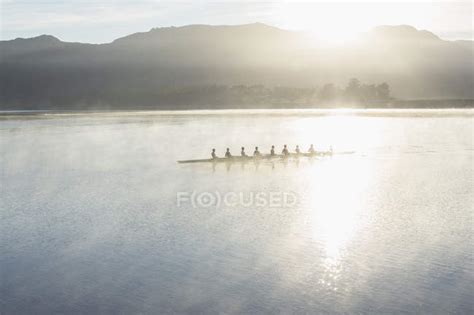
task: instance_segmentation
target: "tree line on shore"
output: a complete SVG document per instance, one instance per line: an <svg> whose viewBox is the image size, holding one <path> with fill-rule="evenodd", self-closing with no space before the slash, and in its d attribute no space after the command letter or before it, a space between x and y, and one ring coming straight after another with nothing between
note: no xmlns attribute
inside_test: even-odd
<svg viewBox="0 0 474 315"><path fill-rule="evenodd" d="M165 109L194 109L207 108L211 109L226 108L281 108L304 107L316 107L325 108L346 105L364 107L371 104L382 106L392 99L390 95L390 88L387 83L373 84L365 84L354 78L344 87L329 83L321 86L305 87L274 86L270 87L262 85L216 85L164 86L152 87L152 82L131 86L123 85L101 89L97 87L86 89L87 83L77 86L47 93L47 98L35 97L37 93L22 97L19 104L26 103L37 104L40 108L22 108L26 109ZM24 97L32 99L24 101Z"/></svg>
<svg viewBox="0 0 474 315"><path fill-rule="evenodd" d="M283 86L267 87L263 85L236 85L232 86L222 85L191 86L185 87L170 87L157 90L157 100L166 104L213 105L217 106L226 104L235 105L253 106L258 105L305 105L330 104L336 102L349 102L353 104L361 104L373 102L379 102L383 103L391 100L389 84L385 83L378 84L363 84L357 79L351 79L346 87L342 88L330 83L319 87L293 87Z"/></svg>
<svg viewBox="0 0 474 315"><path fill-rule="evenodd" d="M156 106L160 107L191 108L222 108L289 107L332 107L335 103L339 104L343 102L361 106L376 102L382 105L392 99L390 95L390 88L387 83L375 84L363 84L357 79L351 79L346 87L342 88L333 84L326 84L320 87L298 87L280 86L268 87L264 85L198 85L179 87L164 87L158 88L152 92L142 90L138 87L131 89L124 89L113 98L103 102L119 105L124 102L128 104L132 103L152 107Z"/></svg>

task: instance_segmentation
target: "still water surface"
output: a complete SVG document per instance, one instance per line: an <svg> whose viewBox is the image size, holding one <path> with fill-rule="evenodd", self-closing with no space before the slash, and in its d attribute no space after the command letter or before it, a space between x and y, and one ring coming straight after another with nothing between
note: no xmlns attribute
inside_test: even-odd
<svg viewBox="0 0 474 315"><path fill-rule="evenodd" d="M318 111L153 113L116 113L7 116L0 119L1 198L0 205L0 313L239 313L388 313L465 314L474 312L473 221L473 111L397 111L325 112ZM208 157L213 146L221 156L227 146L237 155L242 145L251 153L256 145L266 154L273 143L280 150L285 143L292 149L298 143L305 151L312 142L318 150L333 146L335 151L355 151L354 154L324 158L240 164L177 164L176 160ZM297 196L295 204L272 207L242 204L205 207L187 202L177 203L177 193L222 194L232 192L244 194L280 192Z"/></svg>

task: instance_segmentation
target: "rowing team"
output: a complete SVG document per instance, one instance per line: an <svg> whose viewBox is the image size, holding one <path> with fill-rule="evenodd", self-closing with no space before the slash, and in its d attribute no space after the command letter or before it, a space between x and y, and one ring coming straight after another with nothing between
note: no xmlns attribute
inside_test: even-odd
<svg viewBox="0 0 474 315"><path fill-rule="evenodd" d="M291 155L290 154L286 144L285 144L282 150L282 155L287 156ZM258 147L255 147L255 150L253 154L254 157L261 157L262 155L260 152ZM311 154L316 154L316 151L312 143L309 149L308 148L308 153ZM225 157L227 158L231 158L233 157L231 153L229 148L227 148L225 153ZM240 155L243 157L248 157L248 156L245 151L245 150L244 146L243 148L242 146ZM276 156L275 151L275 147L273 144L270 151L270 156ZM298 145L296 145L295 152L297 155L302 153ZM218 158L215 152L215 149L212 149L212 151L211 155L213 159ZM332 152L332 147L331 147L329 152Z"/></svg>

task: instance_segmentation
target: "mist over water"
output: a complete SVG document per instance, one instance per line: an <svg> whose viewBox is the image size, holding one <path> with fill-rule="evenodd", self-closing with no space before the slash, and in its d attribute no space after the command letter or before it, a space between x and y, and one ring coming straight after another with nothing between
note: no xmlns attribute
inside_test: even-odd
<svg viewBox="0 0 474 315"><path fill-rule="evenodd" d="M302 112L290 111L159 113L44 114L29 116L4 116L0 118L0 163L1 167L0 230L0 313L168 313L173 312L204 313L276 313L414 313L437 314L473 312L474 272L472 249L473 239L473 110L418 110L414 111ZM221 157L228 146L236 156L243 145L250 155L256 145L265 154L274 144L279 152L285 143L292 151L297 143L305 152L312 142L318 150L352 151L356 153L323 158L254 163L178 164L177 160L208 158L213 147ZM177 192L194 192L222 193L291 192L297 196L297 204L290 207L258 207L239 205L231 207L195 207L190 204L177 205Z"/></svg>

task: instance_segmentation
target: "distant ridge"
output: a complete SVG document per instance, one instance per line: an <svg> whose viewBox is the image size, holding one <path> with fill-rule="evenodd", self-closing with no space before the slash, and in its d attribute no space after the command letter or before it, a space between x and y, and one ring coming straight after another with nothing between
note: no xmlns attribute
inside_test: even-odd
<svg viewBox="0 0 474 315"><path fill-rule="evenodd" d="M426 30L418 30L412 26L406 25L393 26L383 25L374 28L371 33L378 37L382 38L386 40L441 40L438 36Z"/></svg>
<svg viewBox="0 0 474 315"><path fill-rule="evenodd" d="M303 32L285 30L277 27L258 22L256 23L237 25L215 25L197 24L182 26L159 27L153 28L148 31L140 32L135 33L118 38L109 43L99 44L94 45L107 45L137 37L142 37L163 32L175 34L190 32L210 32L241 31L254 31L278 32L294 34ZM387 39L407 39L411 38L420 40L424 39L441 40L438 36L431 32L426 30L418 30L414 27L409 25L381 25L374 28L367 33L377 36L384 37ZM35 37L27 38L18 38L10 40L0 40L0 43L8 43L26 41L57 43L59 42L66 43L51 35L44 34ZM474 41L466 40L458 40L455 42L464 42L471 43Z"/></svg>
<svg viewBox="0 0 474 315"><path fill-rule="evenodd" d="M473 99L473 41L445 41L429 31L417 29L407 25L376 27L359 40L340 46L332 46L309 38L305 33L285 30L259 23L245 25L225 26L196 25L155 28L147 32L131 34L117 39L110 43L97 45L64 42L53 36L45 35L27 39L0 41L0 109L12 109L33 108L39 109L81 107L103 107L112 108L117 105L133 107L143 105L160 107L165 101L156 93L171 87L226 85L252 85L304 87L320 87L327 83L344 86L350 78L357 78L366 83L388 82L393 96L401 98L433 99L440 98Z"/></svg>

